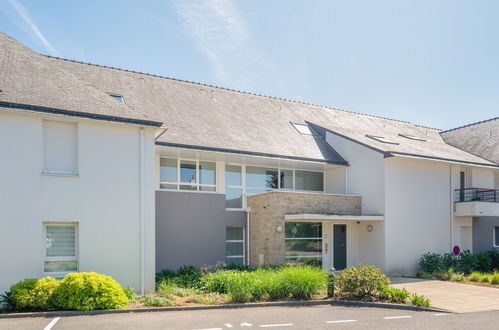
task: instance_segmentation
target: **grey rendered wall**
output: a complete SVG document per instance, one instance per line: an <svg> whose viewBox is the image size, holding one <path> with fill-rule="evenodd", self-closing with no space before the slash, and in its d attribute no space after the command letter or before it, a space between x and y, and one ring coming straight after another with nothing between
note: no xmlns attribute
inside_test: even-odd
<svg viewBox="0 0 499 330"><path fill-rule="evenodd" d="M225 242L226 226L246 226L246 211L225 211L225 194L166 191L156 191L156 271L167 268L175 270L184 265L192 265L196 266L211 265L225 261Z"/></svg>
<svg viewBox="0 0 499 330"><path fill-rule="evenodd" d="M473 252L476 253L493 249L493 227L499 227L499 217L474 217L472 231L473 229Z"/></svg>

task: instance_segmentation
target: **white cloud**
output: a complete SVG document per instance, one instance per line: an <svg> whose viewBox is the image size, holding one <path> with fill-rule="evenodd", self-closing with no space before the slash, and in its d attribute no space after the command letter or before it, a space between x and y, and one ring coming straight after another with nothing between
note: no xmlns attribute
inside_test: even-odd
<svg viewBox="0 0 499 330"><path fill-rule="evenodd" d="M56 50L45 37L33 20L31 16L25 7L17 0L8 0L8 2L12 7L17 15L17 18L13 21L16 21L17 25L27 27L29 31L35 35L35 36L53 56L59 54Z"/></svg>
<svg viewBox="0 0 499 330"><path fill-rule="evenodd" d="M280 80L270 60L265 56L253 45L248 24L232 0L207 0L195 1L175 0L173 7L180 21L200 52L204 53L210 61L217 76L222 82L227 83L233 87L244 89L256 87L256 78L263 79L273 79Z"/></svg>

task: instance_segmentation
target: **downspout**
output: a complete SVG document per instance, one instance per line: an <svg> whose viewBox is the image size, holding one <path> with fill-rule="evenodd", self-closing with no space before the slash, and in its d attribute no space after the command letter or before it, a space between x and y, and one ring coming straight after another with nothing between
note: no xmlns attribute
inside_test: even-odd
<svg viewBox="0 0 499 330"><path fill-rule="evenodd" d="M246 265L250 266L250 215L251 209L249 208L247 208L247 219L246 223L247 237L247 245L246 243L247 256Z"/></svg>
<svg viewBox="0 0 499 330"><path fill-rule="evenodd" d="M348 194L348 166L345 166L345 196L349 195Z"/></svg>
<svg viewBox="0 0 499 330"><path fill-rule="evenodd" d="M144 130L142 127L140 130L140 249L141 257L141 294L143 295L145 292L145 240L144 205Z"/></svg>
<svg viewBox="0 0 499 330"><path fill-rule="evenodd" d="M450 198L450 248L452 251L454 240L454 219L453 215L454 211L454 206L453 197L454 199L453 190L453 182L454 178L452 165L449 165L450 173L450 194L449 192Z"/></svg>

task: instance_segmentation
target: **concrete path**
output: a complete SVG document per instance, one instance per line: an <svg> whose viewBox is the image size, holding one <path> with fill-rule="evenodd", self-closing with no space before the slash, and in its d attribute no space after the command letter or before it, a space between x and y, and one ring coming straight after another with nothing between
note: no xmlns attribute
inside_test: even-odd
<svg viewBox="0 0 499 330"><path fill-rule="evenodd" d="M410 292L425 296L431 300L432 307L443 309L456 313L482 312L487 311L499 311L499 289L479 286L434 280L427 280L411 278L392 277L392 286L399 288L404 288Z"/></svg>

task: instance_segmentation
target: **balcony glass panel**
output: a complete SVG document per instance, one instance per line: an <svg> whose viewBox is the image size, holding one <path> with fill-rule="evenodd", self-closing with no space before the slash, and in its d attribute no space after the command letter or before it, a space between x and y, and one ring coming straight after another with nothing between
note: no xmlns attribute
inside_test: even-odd
<svg viewBox="0 0 499 330"><path fill-rule="evenodd" d="M265 188L278 189L278 168L269 168L248 166L246 168L246 186L253 188Z"/></svg>

